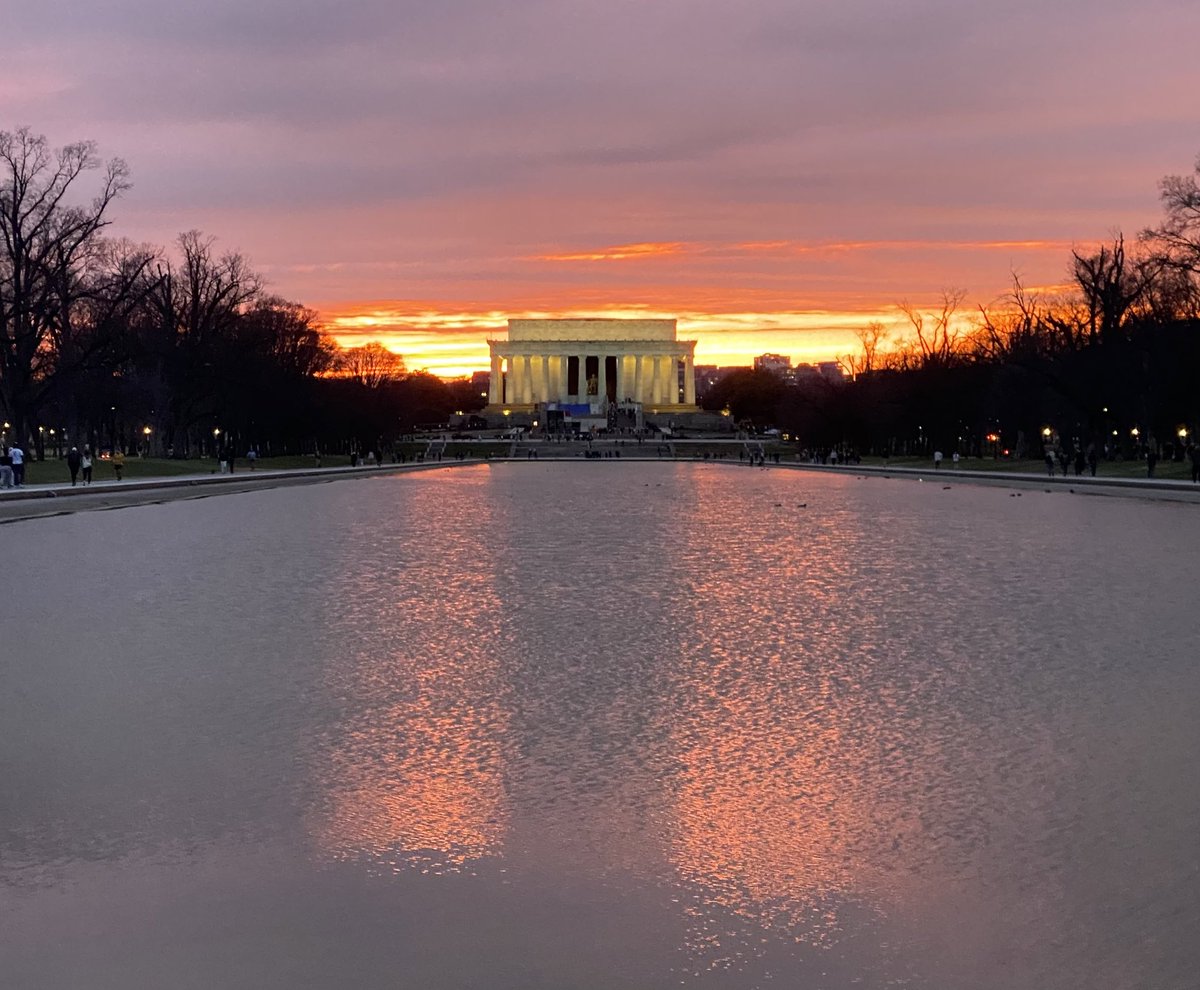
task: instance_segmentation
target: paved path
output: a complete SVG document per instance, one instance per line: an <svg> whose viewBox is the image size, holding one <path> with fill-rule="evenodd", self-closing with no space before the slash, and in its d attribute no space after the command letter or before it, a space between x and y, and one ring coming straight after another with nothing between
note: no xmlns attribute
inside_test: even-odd
<svg viewBox="0 0 1200 990"><path fill-rule="evenodd" d="M203 473L132 479L96 481L91 486L63 484L26 485L18 489L0 490L0 523L88 510L104 509L304 484L327 482L380 475L430 470L451 466L454 462L417 462L377 467L338 467L282 470L246 470L231 474Z"/></svg>

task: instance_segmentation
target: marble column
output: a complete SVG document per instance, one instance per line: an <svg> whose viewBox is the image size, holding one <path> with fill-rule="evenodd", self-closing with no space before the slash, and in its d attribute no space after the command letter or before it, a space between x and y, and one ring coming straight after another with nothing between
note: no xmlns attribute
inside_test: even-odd
<svg viewBox="0 0 1200 990"><path fill-rule="evenodd" d="M694 355L689 353L684 356L684 402L689 405L695 405Z"/></svg>
<svg viewBox="0 0 1200 990"><path fill-rule="evenodd" d="M606 356L602 351L598 357L597 380L597 401L602 402L607 398L607 381Z"/></svg>
<svg viewBox="0 0 1200 990"><path fill-rule="evenodd" d="M499 355L493 354L491 358L491 372L489 382L489 393L488 400L490 405L497 405L501 403L502 399L502 374L501 370L502 364L502 359Z"/></svg>

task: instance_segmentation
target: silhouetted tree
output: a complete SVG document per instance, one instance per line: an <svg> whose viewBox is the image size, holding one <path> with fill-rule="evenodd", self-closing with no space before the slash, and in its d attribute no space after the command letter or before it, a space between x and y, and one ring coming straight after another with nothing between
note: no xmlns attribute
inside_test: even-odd
<svg viewBox="0 0 1200 990"><path fill-rule="evenodd" d="M127 166L118 158L101 165L93 142L73 143L53 152L44 138L24 129L0 133L0 404L17 437L28 437L33 417L45 396L44 383L50 374L54 348L50 338L56 328L64 334L64 317L75 301L72 294L85 278L87 266L101 230L110 222L107 215L111 202L129 187ZM87 206L69 202L86 172L101 169L99 188Z"/></svg>
<svg viewBox="0 0 1200 990"><path fill-rule="evenodd" d="M371 342L360 346L343 350L338 356L336 366L338 372L357 381L368 388L377 388L399 381L405 374L405 365L403 357L377 342Z"/></svg>

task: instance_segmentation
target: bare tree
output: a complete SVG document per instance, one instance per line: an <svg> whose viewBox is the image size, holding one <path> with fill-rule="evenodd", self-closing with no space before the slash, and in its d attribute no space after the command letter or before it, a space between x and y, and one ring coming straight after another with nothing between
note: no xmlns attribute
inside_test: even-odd
<svg viewBox="0 0 1200 990"><path fill-rule="evenodd" d="M1145 229L1140 237L1150 244L1154 252L1170 265L1194 275L1200 274L1200 171L1200 158L1198 156L1193 174L1183 176L1175 175L1164 177L1160 183L1160 195L1165 215L1158 227Z"/></svg>
<svg viewBox="0 0 1200 990"><path fill-rule="evenodd" d="M245 331L258 335L260 348L278 371L299 377L311 377L323 374L333 369L339 357L338 348L320 329L317 311L276 297L258 299L244 316Z"/></svg>
<svg viewBox="0 0 1200 990"><path fill-rule="evenodd" d="M927 314L916 308L906 301L901 303L899 308L908 321L912 331L907 347L901 346L900 355L902 364L909 364L924 368L948 367L960 360L963 332L956 319L960 307L965 296L964 290L943 290L939 309Z"/></svg>
<svg viewBox="0 0 1200 990"><path fill-rule="evenodd" d="M110 222L107 218L108 206L129 186L127 165L117 158L104 165L98 192L87 206L70 205L68 199L85 173L102 167L93 142L79 142L52 152L44 136L35 136L26 128L11 132L0 132L0 378L0 404L20 439L27 435L40 398L38 385L46 377L45 356L49 337L56 326L61 328L64 310L71 302L61 296L65 284L76 282L101 230Z"/></svg>
<svg viewBox="0 0 1200 990"><path fill-rule="evenodd" d="M867 375L879 369L881 353L888 343L889 333L884 324L874 321L854 331L860 345L859 353L842 356L839 362L850 378L856 378L862 375Z"/></svg>
<svg viewBox="0 0 1200 990"><path fill-rule="evenodd" d="M1074 250L1071 274L1081 292L1088 311L1088 332L1090 341L1112 339L1120 330L1127 315L1144 294L1148 283L1153 280L1153 269L1150 265L1133 261L1127 258L1122 234L1118 231L1114 235L1111 245L1103 245L1095 253L1084 255Z"/></svg>
<svg viewBox="0 0 1200 990"><path fill-rule="evenodd" d="M231 364L229 346L243 313L260 297L261 280L241 254L232 251L219 256L214 249L215 240L193 229L178 238L179 260L159 259L148 301L152 316L144 347L151 363L153 403L156 432L164 443L173 444L181 433L187 446L186 431L205 417L219 415L220 392L238 376L238 369Z"/></svg>
<svg viewBox="0 0 1200 990"><path fill-rule="evenodd" d="M377 342L372 342L361 346L344 350L338 357L338 370L343 376L354 379L370 388L377 388L400 379L405 375L405 365L403 357Z"/></svg>
<svg viewBox="0 0 1200 990"><path fill-rule="evenodd" d="M1022 283L1018 274L1013 272L1010 292L992 306L980 306L978 323L968 342L974 359L990 363L1004 363L1051 356L1060 352L1077 350L1086 343L1087 311L1076 298L1045 298L1028 290Z"/></svg>

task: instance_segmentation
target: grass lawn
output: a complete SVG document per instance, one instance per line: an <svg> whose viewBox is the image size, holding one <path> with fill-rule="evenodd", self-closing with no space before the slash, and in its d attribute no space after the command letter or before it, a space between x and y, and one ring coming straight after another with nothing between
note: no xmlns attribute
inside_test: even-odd
<svg viewBox="0 0 1200 990"><path fill-rule="evenodd" d="M183 475L219 473L219 462L212 458L176 459L127 457L123 474L125 480L160 478ZM26 484L69 484L70 476L65 457L61 460L49 455L45 461L26 460ZM274 457L260 457L256 463L256 470L276 471L313 468L317 466L312 454ZM448 444L444 459L451 460L460 449L470 458L506 455L511 444L505 442L492 444ZM403 454L409 463L426 451L426 442L407 442L395 445L396 455ZM96 459L93 468L93 480L97 482L116 480L111 460ZM344 454L325 454L320 465L324 467L350 467L349 456ZM249 461L243 457L235 461L235 473L250 474Z"/></svg>

